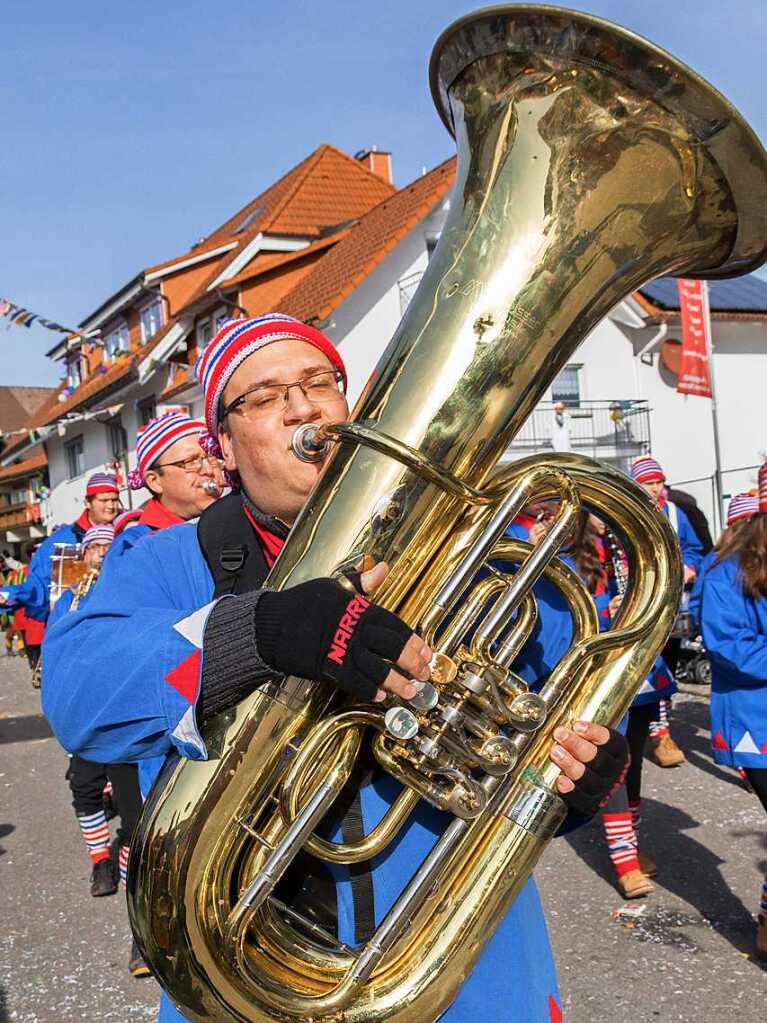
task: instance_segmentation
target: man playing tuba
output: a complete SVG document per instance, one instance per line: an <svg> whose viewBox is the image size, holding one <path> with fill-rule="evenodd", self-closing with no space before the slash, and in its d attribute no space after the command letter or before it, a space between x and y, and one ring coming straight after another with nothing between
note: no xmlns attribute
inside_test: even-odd
<svg viewBox="0 0 767 1023"><path fill-rule="evenodd" d="M226 323L202 354L196 369L205 395L205 416L212 444L219 449L236 489L204 512L197 527L185 523L148 536L121 557L107 560L99 587L86 607L58 623L46 639L45 712L61 742L71 751L99 761L142 760L176 751L195 760L208 757L199 724L233 705L276 672L332 682L357 702L380 701L390 692L407 701L417 694L412 680L428 680L431 649L396 616L359 595L351 615L349 590L332 579L316 579L277 593L260 589L322 467L296 459L290 441L298 425L340 422L347 416L345 365L332 342L315 328L289 317L276 314ZM550 1023L561 1018L554 965L535 885L528 882L443 1019L452 1023L478 1020L493 1004L513 1004L516 1023ZM572 729L557 728L550 756L561 769L557 790L580 819L593 812L615 784L626 762L624 739L601 726L577 721ZM376 924L446 823L448 817L422 802L395 846L376 861L370 873L371 913ZM340 941L353 945L362 936L358 894L345 867L335 872L336 930ZM390 805L398 787L389 776L374 775L360 792L363 827L369 831ZM362 594L370 594L387 574L381 563L351 580ZM185 1019L164 995L160 1016L162 1023ZM82 669L74 683L67 669L76 653ZM111 681L108 700L99 682L107 673Z"/></svg>

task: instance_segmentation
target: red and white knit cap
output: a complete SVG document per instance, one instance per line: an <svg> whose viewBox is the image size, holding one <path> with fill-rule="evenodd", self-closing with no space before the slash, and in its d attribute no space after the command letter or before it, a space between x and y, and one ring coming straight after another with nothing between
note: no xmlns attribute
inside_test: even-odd
<svg viewBox="0 0 767 1023"><path fill-rule="evenodd" d="M210 437L217 442L219 423L219 407L221 398L228 383L235 371L245 359L271 343L289 339L303 341L315 347L325 355L333 367L342 373L344 392L347 385L346 369L340 354L333 343L317 329L291 316L276 313L254 318L230 320L223 324L198 358L195 373L203 390L205 402L205 419Z"/></svg>
<svg viewBox="0 0 767 1023"><path fill-rule="evenodd" d="M118 493L118 485L115 477L109 474L101 472L98 472L91 475L87 482L85 496L88 497L106 493Z"/></svg>
<svg viewBox="0 0 767 1023"><path fill-rule="evenodd" d="M131 490L137 490L145 486L145 474L167 449L178 440L188 436L193 436L199 439L205 430L205 423L200 420L195 420L185 414L171 412L150 421L138 434L136 440L137 467L128 474L128 485Z"/></svg>
<svg viewBox="0 0 767 1023"><path fill-rule="evenodd" d="M762 514L767 514L767 461L761 465L758 474L758 500L759 504L758 511Z"/></svg>
<svg viewBox="0 0 767 1023"><path fill-rule="evenodd" d="M90 545L96 543L109 544L114 540L115 532L112 525L102 524L91 528L85 532L82 542L82 546L83 550L87 549Z"/></svg>
<svg viewBox="0 0 767 1023"><path fill-rule="evenodd" d="M637 459L632 465L630 469L631 478L639 484L661 481L665 482L666 477L659 463L653 458L648 456Z"/></svg>
<svg viewBox="0 0 767 1023"><path fill-rule="evenodd" d="M757 496L749 492L745 492L734 495L731 499L728 506L726 524L729 526L738 521L752 517L758 513L759 509L759 500Z"/></svg>

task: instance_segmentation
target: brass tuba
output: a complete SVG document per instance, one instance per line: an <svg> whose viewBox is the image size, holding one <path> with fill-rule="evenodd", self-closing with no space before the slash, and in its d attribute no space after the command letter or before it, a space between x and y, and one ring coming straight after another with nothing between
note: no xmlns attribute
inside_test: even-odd
<svg viewBox="0 0 767 1023"><path fill-rule="evenodd" d="M520 4L465 16L442 35L431 58L431 83L436 106L458 145L457 173L446 225L418 290L348 423L296 432L295 453L309 459L332 443L334 452L267 581L275 589L336 573L365 554L388 562L392 571L375 598L421 631L436 650L433 680L410 705L341 706L328 685L278 677L205 728L208 762L170 762L148 801L131 851L128 898L135 936L160 983L190 1020L229 1023L278 1021L428 1023L447 1008L564 816L553 785L558 771L548 758L553 727L580 716L612 726L622 717L669 632L679 599L681 564L673 532L640 490L617 471L576 456L530 458L497 469L509 442L586 334L630 291L660 274L726 278L752 270L766 257L767 159L754 134L725 99L681 63L632 33L585 14ZM369 941L357 949L339 945L332 933L282 902L280 880L299 849L334 863L354 863L383 851L421 798L451 813L450 822ZM581 501L606 519L628 549L632 577L616 626L599 636L593 602L581 582L557 557ZM364 731L371 735L374 756L404 787L386 817L361 842L334 843L316 831L352 771ZM573 644L536 694L511 669L536 619L532 584L543 575L559 586L573 613ZM534 549L503 534L523 505L544 497L558 497L560 512L545 542Z"/></svg>

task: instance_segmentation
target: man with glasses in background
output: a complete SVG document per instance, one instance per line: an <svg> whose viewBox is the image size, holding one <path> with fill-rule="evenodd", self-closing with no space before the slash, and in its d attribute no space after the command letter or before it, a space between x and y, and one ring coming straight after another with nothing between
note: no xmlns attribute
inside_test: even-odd
<svg viewBox="0 0 767 1023"><path fill-rule="evenodd" d="M203 452L199 443L206 424L177 411L155 418L139 431L136 440L137 467L128 474L128 486L133 492L146 488L151 496L134 526L118 535L110 549L110 558L117 556L134 546L142 537L168 527L195 519L221 495L220 471L213 458Z"/></svg>

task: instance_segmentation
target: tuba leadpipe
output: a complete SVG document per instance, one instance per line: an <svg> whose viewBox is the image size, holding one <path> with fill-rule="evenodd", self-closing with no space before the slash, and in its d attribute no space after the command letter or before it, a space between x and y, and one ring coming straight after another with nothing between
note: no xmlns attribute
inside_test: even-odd
<svg viewBox="0 0 767 1023"><path fill-rule="evenodd" d="M725 277L747 272L765 260L767 161L758 140L726 99L677 60L637 36L589 15L522 4L477 12L444 32L431 57L431 85L439 114L457 141L458 161L447 220L422 281L348 424L297 433L293 446L302 458L334 449L266 584L274 590L335 573L366 555L389 563L391 571L375 598L429 638L436 651L429 706L342 706L328 685L278 677L205 726L208 762L170 761L149 799L132 844L128 883L129 912L142 951L158 979L189 1019L201 1022L431 1023L445 1011L555 831L565 810L553 787L558 771L548 758L553 728L581 717L613 726L620 719L671 629L681 584L680 552L669 526L638 488L614 469L574 456L531 458L497 468L511 440L588 332L625 296L655 276ZM333 862L350 863L385 850L421 797L452 812L452 820L367 944L353 950L282 902L279 879L302 848ZM592 597L557 557L581 500L609 524L628 554L632 578L614 629L599 635ZM401 796L373 833L354 847L318 837L316 827L349 777L366 729L378 762L404 785ZM543 575L559 588L572 613L573 643L536 694L513 673L513 662L535 620L534 583ZM561 512L538 548L503 538L504 525L531 499L559 498Z"/></svg>

